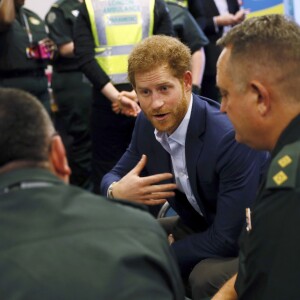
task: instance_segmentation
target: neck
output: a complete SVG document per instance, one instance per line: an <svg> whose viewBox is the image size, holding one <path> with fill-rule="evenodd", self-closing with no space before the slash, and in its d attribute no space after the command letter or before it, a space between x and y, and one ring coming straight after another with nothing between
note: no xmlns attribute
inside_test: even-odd
<svg viewBox="0 0 300 300"><path fill-rule="evenodd" d="M0 168L0 174L1 174L15 170L19 169L28 168L41 168L50 170L50 167L48 162L39 162L27 160L19 160L17 161L13 161L6 164Z"/></svg>

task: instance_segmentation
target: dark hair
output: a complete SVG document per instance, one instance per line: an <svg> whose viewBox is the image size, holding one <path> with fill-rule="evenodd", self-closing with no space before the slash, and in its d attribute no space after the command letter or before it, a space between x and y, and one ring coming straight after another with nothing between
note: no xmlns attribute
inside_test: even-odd
<svg viewBox="0 0 300 300"><path fill-rule="evenodd" d="M186 71L191 70L191 54L190 49L176 38L168 36L159 35L155 35L147 38L135 46L129 57L128 64L128 79L135 88L135 74L138 72L147 72L159 66L167 66L175 78L182 79Z"/></svg>
<svg viewBox="0 0 300 300"><path fill-rule="evenodd" d="M40 102L33 96L25 91L9 88L0 88L0 150L0 167L10 162L18 160L28 160L38 162L42 162L48 160L50 138L54 131L51 121L46 111Z"/></svg>

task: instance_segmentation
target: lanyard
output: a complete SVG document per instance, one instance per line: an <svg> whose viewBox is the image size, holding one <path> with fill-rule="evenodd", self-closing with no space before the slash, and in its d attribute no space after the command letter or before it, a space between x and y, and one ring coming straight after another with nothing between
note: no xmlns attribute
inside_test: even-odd
<svg viewBox="0 0 300 300"><path fill-rule="evenodd" d="M22 8L20 8L20 13L23 19L25 26L25 30L27 34L29 41L30 45L34 44L33 43L33 38L32 33L30 29L29 23L27 17L24 12Z"/></svg>
<svg viewBox="0 0 300 300"><path fill-rule="evenodd" d="M23 190L28 189L41 188L53 186L55 185L52 183L40 181L25 181L23 182L18 182L10 185L4 188L0 191L0 196L15 191Z"/></svg>

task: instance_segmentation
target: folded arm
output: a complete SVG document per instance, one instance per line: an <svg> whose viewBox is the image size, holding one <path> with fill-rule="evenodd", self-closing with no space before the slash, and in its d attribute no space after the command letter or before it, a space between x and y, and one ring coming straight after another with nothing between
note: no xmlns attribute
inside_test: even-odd
<svg viewBox="0 0 300 300"><path fill-rule="evenodd" d="M3 0L1 1L0 2L0 32L7 30L7 28L11 25L15 18L15 5L13 0Z"/></svg>

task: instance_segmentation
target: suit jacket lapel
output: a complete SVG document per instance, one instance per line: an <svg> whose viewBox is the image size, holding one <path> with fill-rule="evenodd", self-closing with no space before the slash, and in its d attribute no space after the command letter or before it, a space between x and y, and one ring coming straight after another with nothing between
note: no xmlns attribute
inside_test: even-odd
<svg viewBox="0 0 300 300"><path fill-rule="evenodd" d="M207 13L208 18L210 16L214 16L219 15L219 12L217 7L214 1L215 0L208 0L204 3L206 3L206 11L208 14Z"/></svg>
<svg viewBox="0 0 300 300"><path fill-rule="evenodd" d="M234 14L238 11L239 7L238 6L237 1L227 0L228 9L229 13Z"/></svg>
<svg viewBox="0 0 300 300"><path fill-rule="evenodd" d="M201 153L203 145L203 140L201 137L205 130L205 121L206 117L205 108L205 101L200 101L198 97L193 95L193 105L191 113L190 121L188 127L186 139L185 150L187 171L189 176L190 185L194 195L196 198L200 208L204 215L205 213L204 208L201 200L201 196L198 191L197 178L197 162Z"/></svg>

